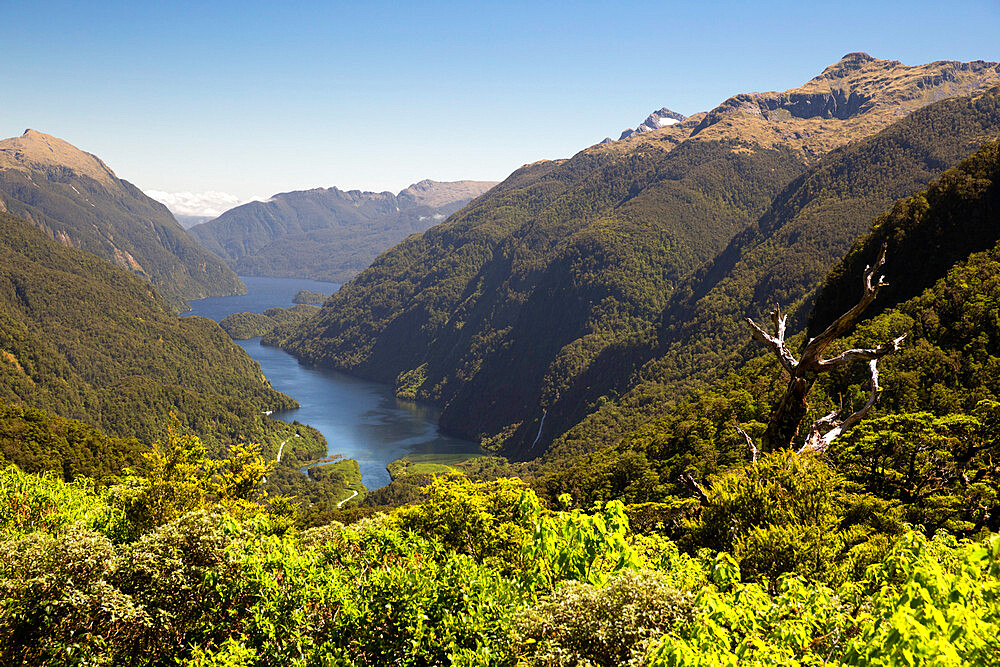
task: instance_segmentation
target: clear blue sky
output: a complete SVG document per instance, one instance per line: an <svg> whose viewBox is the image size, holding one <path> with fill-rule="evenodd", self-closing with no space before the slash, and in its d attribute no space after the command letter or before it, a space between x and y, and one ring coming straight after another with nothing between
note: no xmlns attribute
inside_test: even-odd
<svg viewBox="0 0 1000 667"><path fill-rule="evenodd" d="M102 157L120 175L143 188L173 191L223 190L244 197L319 186L397 190L418 179L500 179L525 162L566 156L640 121L653 109L666 106L686 114L711 108L735 92L783 89L800 85L846 53L858 50L910 64L944 60L1000 60L1000 0L877 2L570 2L342 2L15 2L0 0L3 31L0 41L0 135L13 136L30 127L56 135Z"/></svg>

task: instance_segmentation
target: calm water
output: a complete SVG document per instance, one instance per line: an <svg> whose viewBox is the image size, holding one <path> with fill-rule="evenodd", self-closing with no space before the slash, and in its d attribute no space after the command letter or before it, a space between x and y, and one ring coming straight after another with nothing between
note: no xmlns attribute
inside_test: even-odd
<svg viewBox="0 0 1000 667"><path fill-rule="evenodd" d="M274 388L296 399L302 405L299 409L271 416L287 421L297 420L320 430L328 441L328 453L358 460L365 486L373 489L389 484L390 478L384 467L391 461L411 453L460 453L477 451L476 444L441 434L437 426L438 412L433 407L396 399L390 386L357 379L337 372L300 365L295 358L278 349L262 346L259 338L237 342L257 361ZM296 279L241 277L250 292L242 296L209 298L191 302L192 311L185 314L209 317L217 321L234 312L261 312L273 306L289 306L295 293L302 289L330 294L338 288L338 284Z"/></svg>

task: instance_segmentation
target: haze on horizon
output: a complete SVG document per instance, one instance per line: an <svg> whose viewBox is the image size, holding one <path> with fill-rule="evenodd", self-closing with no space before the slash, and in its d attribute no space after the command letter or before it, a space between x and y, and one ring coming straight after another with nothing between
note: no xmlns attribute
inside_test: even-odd
<svg viewBox="0 0 1000 667"><path fill-rule="evenodd" d="M5 19L19 28L5 37L8 57L0 60L0 77L10 92L0 110L0 135L14 137L30 127L52 134L101 157L119 176L174 202L208 211L285 191L321 187L396 192L419 180L501 180L524 163L567 156L641 122L653 110L665 106L688 115L711 108L733 94L753 90L782 90L800 85L853 50L914 65L939 60L1000 60L1000 5L994 0L974 0L946 8L928 1L897 3L843 2L824 8L788 1L747 4L730 0L700 3L434 3L306 3L269 7L227 2L150 7L140 3L5 2Z"/></svg>

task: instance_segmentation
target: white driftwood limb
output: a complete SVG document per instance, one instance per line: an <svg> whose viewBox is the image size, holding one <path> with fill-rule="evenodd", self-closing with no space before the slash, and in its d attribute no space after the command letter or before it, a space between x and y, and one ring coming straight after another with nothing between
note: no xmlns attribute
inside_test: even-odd
<svg viewBox="0 0 1000 667"><path fill-rule="evenodd" d="M814 422L804 444L798 453L815 452L824 452L833 441L864 418L875 404L881 389L879 383L878 359L870 359L869 364L871 379L871 388L869 398L863 407L843 420L839 419L839 412L834 412ZM832 428L824 434L821 430L827 426L832 426Z"/></svg>
<svg viewBox="0 0 1000 667"><path fill-rule="evenodd" d="M785 337L787 316L781 315L780 310L777 306L770 315L775 332L774 336L769 334L750 318L745 318L751 328L751 332L754 338L770 348L787 372L792 373L798 362L785 345Z"/></svg>
<svg viewBox="0 0 1000 667"><path fill-rule="evenodd" d="M879 359L891 353L899 350L902 342L905 339L906 333L890 341L875 348L865 349L851 349L845 351L833 358L826 360L819 360L818 365L820 368L829 369L856 361L869 361Z"/></svg>
<svg viewBox="0 0 1000 667"><path fill-rule="evenodd" d="M737 424L735 428L745 439L749 448L751 463L756 465L759 452L751 436Z"/></svg>
<svg viewBox="0 0 1000 667"><path fill-rule="evenodd" d="M863 418L874 404L878 394L878 379L877 360L898 350L905 335L871 349L849 349L830 359L823 360L823 353L838 338L847 332L865 310L875 299L879 290L887 284L878 273L885 264L886 246L883 245L874 264L866 267L862 275L863 293L859 302L839 317L821 333L806 344L798 361L785 344L786 320L777 306L771 314L774 333L769 333L751 319L747 318L753 337L770 349L790 376L785 393L774 409L763 438L764 446L771 449L791 446L799 426L807 411L806 397L819 374L856 361L868 361L872 373L873 389L869 402L863 409L841 421L836 412L813 423L805 444L800 451L822 451L837 437Z"/></svg>

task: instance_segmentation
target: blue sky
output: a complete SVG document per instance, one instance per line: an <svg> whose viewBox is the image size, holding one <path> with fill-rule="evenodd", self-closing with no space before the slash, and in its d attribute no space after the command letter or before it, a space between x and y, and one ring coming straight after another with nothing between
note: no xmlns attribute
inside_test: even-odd
<svg viewBox="0 0 1000 667"><path fill-rule="evenodd" d="M664 106L688 114L711 108L735 92L783 89L800 85L846 53L858 50L910 64L947 60L1000 60L1000 0L973 0L960 3L911 2L534 2L392 3L370 2L58 3L2 1L0 136L14 136L29 127L57 135L103 158L121 176L146 189L195 192L224 191L240 198L319 186L395 191L421 178L499 180L525 162L566 156L642 121L651 110Z"/></svg>

